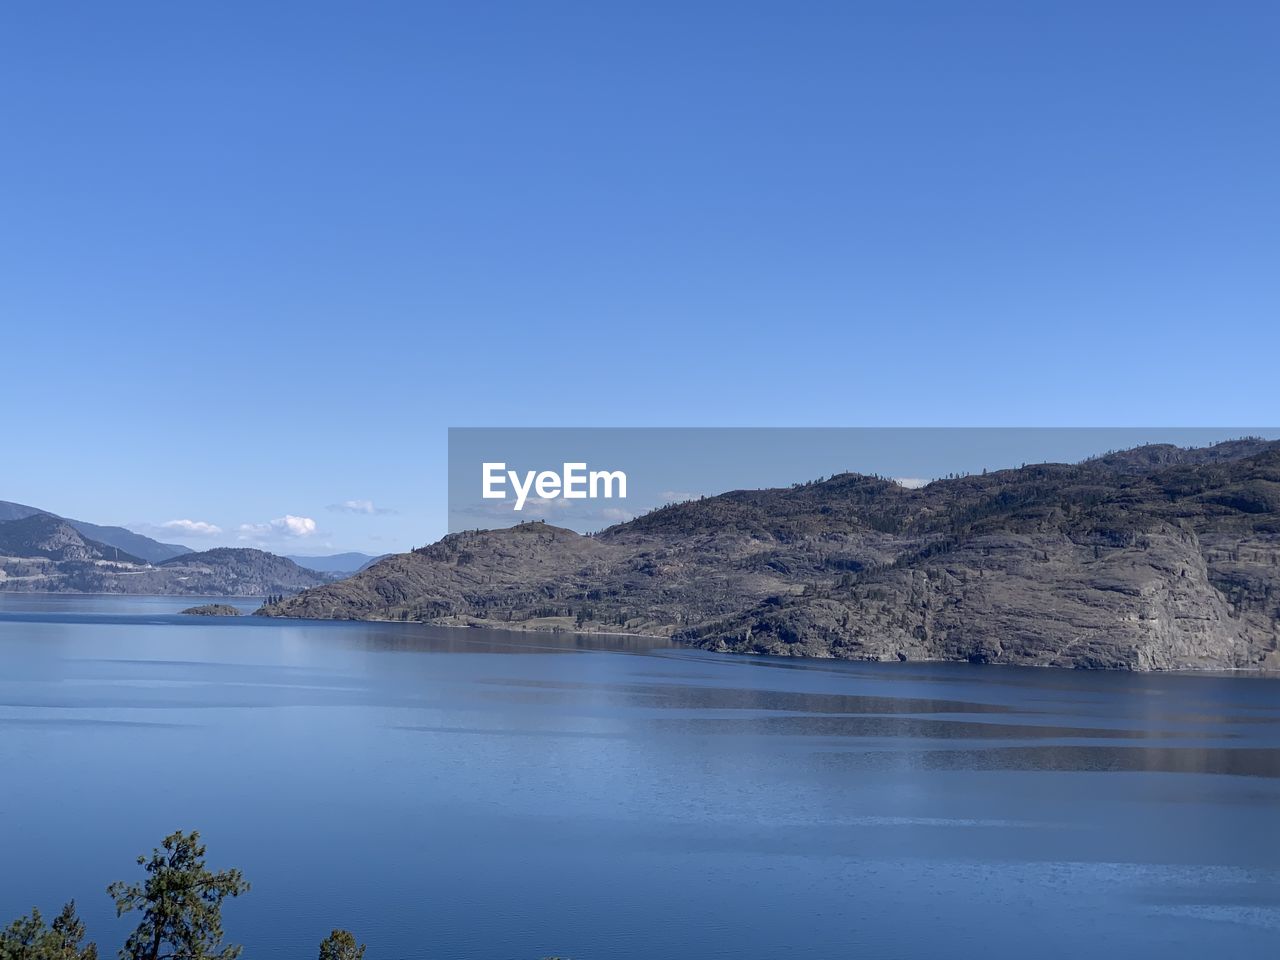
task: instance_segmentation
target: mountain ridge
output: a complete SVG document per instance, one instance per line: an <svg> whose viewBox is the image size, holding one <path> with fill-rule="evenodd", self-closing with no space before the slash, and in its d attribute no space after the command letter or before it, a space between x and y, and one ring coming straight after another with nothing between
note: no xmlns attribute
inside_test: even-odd
<svg viewBox="0 0 1280 960"><path fill-rule="evenodd" d="M286 558L253 548L219 548L187 553L152 564L81 536L67 521L42 513L0 525L0 590L16 592L53 592L179 595L244 596L288 595L330 581L329 575L300 567Z"/></svg>
<svg viewBox="0 0 1280 960"><path fill-rule="evenodd" d="M1280 443L1247 439L1205 448L1142 447L1072 464L1034 464L986 474L942 479L913 490L885 478L846 474L785 488L736 491L668 506L587 537L542 523L449 535L430 547L383 559L355 577L311 589L259 612L276 616L406 619L437 623L650 633L721 651L868 659L957 659L1059 666L1152 669L1280 667Z"/></svg>
<svg viewBox="0 0 1280 960"><path fill-rule="evenodd" d="M24 519L35 514L47 514L68 523L84 536L124 551L145 561L157 562L182 553L190 552L190 548L182 545L163 543L122 527L101 525L63 517L50 511L10 501L0 501L0 524L14 520Z"/></svg>
<svg viewBox="0 0 1280 960"><path fill-rule="evenodd" d="M50 514L39 512L23 518L0 523L0 554L24 558L40 557L57 561L75 561L108 560L127 563L142 563L140 559L117 548L84 536L69 522Z"/></svg>

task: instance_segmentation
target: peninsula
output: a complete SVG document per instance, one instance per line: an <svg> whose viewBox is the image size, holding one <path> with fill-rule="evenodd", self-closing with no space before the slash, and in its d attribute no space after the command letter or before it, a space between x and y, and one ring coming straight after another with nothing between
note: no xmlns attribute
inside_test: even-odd
<svg viewBox="0 0 1280 960"><path fill-rule="evenodd" d="M503 529L451 534L431 546L383 559L352 578L315 587L260 609L261 615L284 617L411 620L437 624L651 634L718 651L878 660L946 660L1127 670L1280 668L1280 443L1246 439L1190 450L1161 444L1105 455L1076 464L1037 464L980 475L946 478L914 490L883 477L843 474L787 488L739 491L668 506L589 536L535 521Z"/></svg>

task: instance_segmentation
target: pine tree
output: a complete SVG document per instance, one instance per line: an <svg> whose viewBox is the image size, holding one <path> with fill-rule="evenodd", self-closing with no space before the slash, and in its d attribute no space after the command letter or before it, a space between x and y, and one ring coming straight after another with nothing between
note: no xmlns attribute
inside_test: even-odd
<svg viewBox="0 0 1280 960"><path fill-rule="evenodd" d="M84 944L85 926L76 914L74 900L66 904L50 926L46 925L38 909L33 909L31 913L16 920L0 932L0 960L97 960L97 949L94 943Z"/></svg>
<svg viewBox="0 0 1280 960"><path fill-rule="evenodd" d="M137 909L142 912L143 920L128 939L120 953L121 960L215 960L235 960L241 952L241 946L223 946L221 907L225 897L236 897L250 889L239 870L212 872L205 867L205 846L199 842L199 833L178 831L162 840L162 848L153 850L151 857L140 856L137 861L148 876L143 883L126 884L122 881L111 884L106 892L115 900L118 917Z"/></svg>
<svg viewBox="0 0 1280 960"><path fill-rule="evenodd" d="M319 954L319 960L363 960L366 946L362 944L357 945L354 935L347 930L336 929L320 943Z"/></svg>

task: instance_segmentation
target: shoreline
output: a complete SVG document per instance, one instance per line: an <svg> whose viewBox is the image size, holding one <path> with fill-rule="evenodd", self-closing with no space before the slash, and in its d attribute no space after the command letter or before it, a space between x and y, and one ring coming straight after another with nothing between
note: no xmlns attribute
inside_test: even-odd
<svg viewBox="0 0 1280 960"><path fill-rule="evenodd" d="M991 662L976 664L964 659L922 658L908 660L778 654L761 651L716 651L679 641L668 635L624 631L578 630L495 622L447 623L374 617L361 618L313 617L294 617L278 615L260 615L254 610L233 620L248 619L322 623L372 623L430 627L453 630L490 630L510 633L613 637L668 641L674 647L733 657L764 657L781 661L803 661L860 663L941 664L965 664L977 666L1008 667L1083 673L1241 677L1260 679L1280 679L1280 669L1267 667L1184 667L1169 669L1096 668L1057 666L1049 664ZM263 601L265 597L241 595L94 593L78 591L21 591L0 589L0 595L58 597L157 599L174 601L198 599L218 600ZM204 621L219 618L200 618Z"/></svg>
<svg viewBox="0 0 1280 960"><path fill-rule="evenodd" d="M441 629L464 630L483 629L525 634L626 637L667 641L675 647L729 657L765 657L780 661L803 661L881 664L963 664L971 666L1048 670L1077 673L1104 674L1212 676L1280 679L1280 669L1265 667L1190 667L1146 670L1117 668L1092 668L1057 666L1046 664L993 662L974 663L965 659L923 658L907 660L788 655L756 651L744 652L711 650L658 634L611 631L562 630L506 624L469 623L465 624L378 618L333 618L266 615L258 619L327 623L378 623L425 626Z"/></svg>

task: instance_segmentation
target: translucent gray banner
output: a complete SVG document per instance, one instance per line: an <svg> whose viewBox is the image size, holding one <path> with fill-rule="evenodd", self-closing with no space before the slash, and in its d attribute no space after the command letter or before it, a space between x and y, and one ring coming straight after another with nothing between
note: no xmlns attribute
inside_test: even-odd
<svg viewBox="0 0 1280 960"><path fill-rule="evenodd" d="M1280 428L652 428L452 428L449 432L449 531L503 527L529 521L543 521L581 532L597 531L670 503L742 489L788 486L847 472L888 477L908 486L919 486L936 479L1043 462L1072 462L1153 443L1194 448L1248 436L1280 440Z"/></svg>

